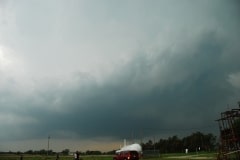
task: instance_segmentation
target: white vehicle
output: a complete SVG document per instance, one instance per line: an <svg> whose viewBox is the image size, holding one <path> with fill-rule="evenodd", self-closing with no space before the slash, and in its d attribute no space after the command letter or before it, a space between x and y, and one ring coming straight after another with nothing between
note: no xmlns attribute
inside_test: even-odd
<svg viewBox="0 0 240 160"><path fill-rule="evenodd" d="M142 154L142 148L139 144L135 143L135 144L128 145L123 147L119 150L116 151L116 153L118 153L124 151L136 151L140 154Z"/></svg>
<svg viewBox="0 0 240 160"><path fill-rule="evenodd" d="M135 144L128 145L123 147L119 150L116 151L116 155L113 158L113 160L139 160L139 159L142 155L142 147L138 144L135 143Z"/></svg>

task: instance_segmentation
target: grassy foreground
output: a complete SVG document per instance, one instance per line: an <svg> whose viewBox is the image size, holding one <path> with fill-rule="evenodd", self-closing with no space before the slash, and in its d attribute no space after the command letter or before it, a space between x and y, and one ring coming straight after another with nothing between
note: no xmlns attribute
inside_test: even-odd
<svg viewBox="0 0 240 160"><path fill-rule="evenodd" d="M195 154L197 153L191 154L185 154L179 153L181 154L163 154L156 157L144 157L140 159L143 160L216 160L216 153L207 153ZM23 155L23 160L56 160L56 156L50 156L34 155ZM83 156L82 155L81 160L112 160L113 156L109 156L109 155L107 156ZM0 155L0 160L20 160L20 156L18 155ZM74 160L73 156L61 156L60 155L59 160Z"/></svg>

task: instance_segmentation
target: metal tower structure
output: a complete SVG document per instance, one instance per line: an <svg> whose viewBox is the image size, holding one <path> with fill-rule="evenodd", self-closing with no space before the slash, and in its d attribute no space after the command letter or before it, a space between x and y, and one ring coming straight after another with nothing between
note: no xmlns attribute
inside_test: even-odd
<svg viewBox="0 0 240 160"><path fill-rule="evenodd" d="M235 109L232 109L221 113L221 118L215 121L218 121L220 132L220 144L219 149L218 160L240 160L240 102L239 104L239 108Z"/></svg>

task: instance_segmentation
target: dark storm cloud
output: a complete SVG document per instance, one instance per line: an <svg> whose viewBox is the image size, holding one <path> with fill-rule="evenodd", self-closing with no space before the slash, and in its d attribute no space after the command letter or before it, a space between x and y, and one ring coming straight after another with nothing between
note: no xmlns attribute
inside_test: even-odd
<svg viewBox="0 0 240 160"><path fill-rule="evenodd" d="M226 106L232 98L236 100L240 96L239 91L235 92L235 88L228 82L228 76L233 73L239 72L240 64L236 62L240 57L236 52L228 49L232 42L227 39L220 39L216 31L209 30L202 32L200 36L196 37L188 42L188 47L174 50L170 47L165 50L163 54L153 50L154 57L150 57L144 53L136 55L130 62L120 69L116 71L112 77L102 85L98 85L94 78L87 74L80 74L76 75L78 84L84 83L85 85L76 85L74 89L60 88L54 90L50 89L38 95L44 101L35 108L30 108L30 113L36 118L39 123L26 125L25 128L30 135L40 137L47 132L58 137L64 136L61 134L58 135L58 131L69 131L70 135L66 134L65 137L72 136L89 138L94 137L109 136L121 138L130 137L132 133L144 134L143 136L149 136L155 134L161 134L165 131L171 131L171 134L177 134L183 130L191 132L191 129L216 131L216 128L214 120L218 118L219 114ZM58 107L64 111L49 110L57 99L62 100ZM42 108L40 105L46 105Z"/></svg>
<svg viewBox="0 0 240 160"><path fill-rule="evenodd" d="M156 1L152 2L140 1L103 2L75 1L70 2L61 1L58 6L55 1L30 3L6 1L0 8L0 108L0 127L5 132L0 132L1 150L18 150L15 144L22 144L17 142L21 140L24 147L28 149L35 145L35 141L30 145L24 145L27 140L36 140L40 141L49 135L59 140L65 140L58 149L64 148L66 143L81 139L81 142L104 137L110 141L133 137L139 139L154 135L164 136L189 134L195 131L212 132L217 133L217 125L214 120L219 118L220 112L225 111L228 105L233 108L240 99L240 67L239 60L240 40L239 1L169 1ZM78 140L74 145L79 148ZM46 142L42 142L43 147Z"/></svg>
<svg viewBox="0 0 240 160"><path fill-rule="evenodd" d="M148 60L143 56L137 57L124 69L122 77L118 77L119 83L112 85L107 85L97 91L99 94L95 95L93 90L93 96L86 105L91 105L83 111L82 117L89 117L84 122L84 118L79 120L83 126L88 126L85 131L89 130L89 134L93 133L93 130L97 128L99 134L105 135L109 133L121 136L128 134L133 130L138 131L154 128L155 132L159 130L171 128L181 129L184 125L187 128L198 127L200 129L208 124L211 124L218 115L220 107L228 102L228 99L235 96L232 87L227 80L228 74L236 72L240 66L235 63L225 61L223 57L225 48L227 42L216 39L215 33L210 31L206 33L193 44L194 48L183 50L179 53L171 53L171 51L167 51L165 59L162 61L162 56L158 56L153 59ZM154 75L156 82L154 86L149 85L146 92L145 88L151 81L152 75L148 74L155 68ZM179 73L186 73L185 77L179 76ZM163 72L159 70L165 70L167 73L161 77ZM165 84L162 88L161 80ZM176 55L174 57L168 56L172 54ZM160 66L165 61L166 65ZM76 113L81 113L81 109ZM229 54L236 54L234 53L226 53Z"/></svg>

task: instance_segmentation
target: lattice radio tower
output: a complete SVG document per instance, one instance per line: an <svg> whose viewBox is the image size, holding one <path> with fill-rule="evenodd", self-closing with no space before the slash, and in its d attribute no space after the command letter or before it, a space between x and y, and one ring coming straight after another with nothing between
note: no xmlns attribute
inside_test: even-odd
<svg viewBox="0 0 240 160"><path fill-rule="evenodd" d="M221 113L221 118L215 121L218 121L220 132L220 144L219 149L218 160L240 160L240 102L238 102L239 106L239 108L229 110Z"/></svg>

